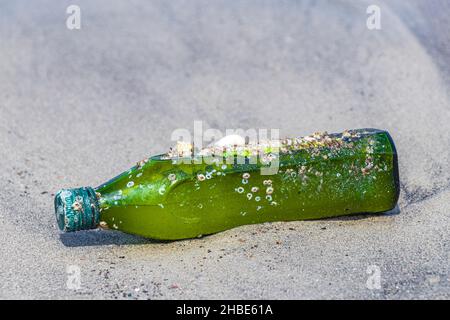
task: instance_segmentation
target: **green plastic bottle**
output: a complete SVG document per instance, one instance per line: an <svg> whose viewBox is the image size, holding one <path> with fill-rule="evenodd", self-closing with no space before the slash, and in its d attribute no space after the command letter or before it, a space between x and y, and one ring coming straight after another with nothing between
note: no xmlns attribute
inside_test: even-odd
<svg viewBox="0 0 450 320"><path fill-rule="evenodd" d="M213 150L182 157L172 153L155 156L139 162L136 166L96 188L87 187L61 190L55 195L55 208L57 221L60 229L68 232L103 227L156 239L179 239L196 237L214 233L242 225L276 221L315 219L360 213L376 213L391 210L396 206L399 194L399 176L396 150L390 135L385 131L373 129L358 129L336 134L318 133L306 137L282 140L276 145L231 147L219 152Z"/></svg>

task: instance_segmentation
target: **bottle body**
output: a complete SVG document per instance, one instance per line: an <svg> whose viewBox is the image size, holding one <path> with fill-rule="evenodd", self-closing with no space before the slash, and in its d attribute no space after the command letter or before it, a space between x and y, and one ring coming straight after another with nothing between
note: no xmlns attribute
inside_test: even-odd
<svg viewBox="0 0 450 320"><path fill-rule="evenodd" d="M95 189L98 201L99 219L110 228L151 238L171 240L196 237L221 231L242 225L276 221L315 219L359 213L375 213L393 209L398 199L399 189L397 155L392 140L387 132L371 129L362 129L343 134L329 135L283 143L277 156L278 165L275 174L265 175L261 169L269 165L259 160L252 164L247 158L242 161L214 155L186 158L157 156L150 158Z"/></svg>

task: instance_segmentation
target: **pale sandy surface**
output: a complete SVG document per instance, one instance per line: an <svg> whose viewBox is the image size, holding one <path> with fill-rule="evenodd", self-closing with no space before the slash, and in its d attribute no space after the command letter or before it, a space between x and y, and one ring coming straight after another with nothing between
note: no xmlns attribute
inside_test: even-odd
<svg viewBox="0 0 450 320"><path fill-rule="evenodd" d="M382 31L368 31L366 25L365 1L77 1L82 10L82 30L70 32L65 26L67 1L0 1L0 294L0 298L444 298L450 298L449 250L450 216L450 129L450 6L447 1L400 1L376 2L382 7ZM171 144L170 135L175 128L191 128L196 118L215 128L282 128L282 135L300 135L319 130L340 131L347 128L374 127L390 130L397 144L400 159L401 193L398 212L387 215L247 226L199 239L166 243L154 242L116 232L96 231L60 235L55 223L52 194L62 187L96 186L146 156L166 151ZM81 266L82 287L77 292L66 287L68 264ZM382 289L372 291L366 287L367 267L373 265L380 267Z"/></svg>

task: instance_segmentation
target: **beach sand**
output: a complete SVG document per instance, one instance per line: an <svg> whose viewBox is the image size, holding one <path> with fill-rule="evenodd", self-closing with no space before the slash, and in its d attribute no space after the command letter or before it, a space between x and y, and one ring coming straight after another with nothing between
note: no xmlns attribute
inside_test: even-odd
<svg viewBox="0 0 450 320"><path fill-rule="evenodd" d="M408 6L400 1L377 2L381 9L381 30L368 30L366 9L370 2L358 1L246 1L132 1L77 1L82 13L80 30L67 30L65 1L4 1L0 6L0 243L0 298L82 299L101 298L151 299L206 298L243 299L352 298L375 299L450 298L449 252L450 248L450 97L450 5L445 1L408 1ZM63 234L57 228L53 205L53 194L61 188L98 185L148 156L168 151L171 133L178 128L193 130L193 120L201 120L210 128L278 128L283 136L298 136L318 131L339 132L345 129L371 127L389 130L396 143L399 157L401 188L398 210L388 214L245 226L202 238L175 242L158 242L111 231L91 231ZM76 290L69 284L71 265L80 270L81 287ZM379 286L373 284L373 275L379 275Z"/></svg>

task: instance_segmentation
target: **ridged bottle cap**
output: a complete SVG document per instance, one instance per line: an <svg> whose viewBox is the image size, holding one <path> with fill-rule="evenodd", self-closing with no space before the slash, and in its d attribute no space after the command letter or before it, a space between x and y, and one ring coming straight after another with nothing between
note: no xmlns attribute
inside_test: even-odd
<svg viewBox="0 0 450 320"><path fill-rule="evenodd" d="M100 210L96 194L93 188L89 187L81 187L83 188L65 189L60 190L55 196L55 209L56 219L59 227L62 231L69 232L92 229L98 226L100 218Z"/></svg>

